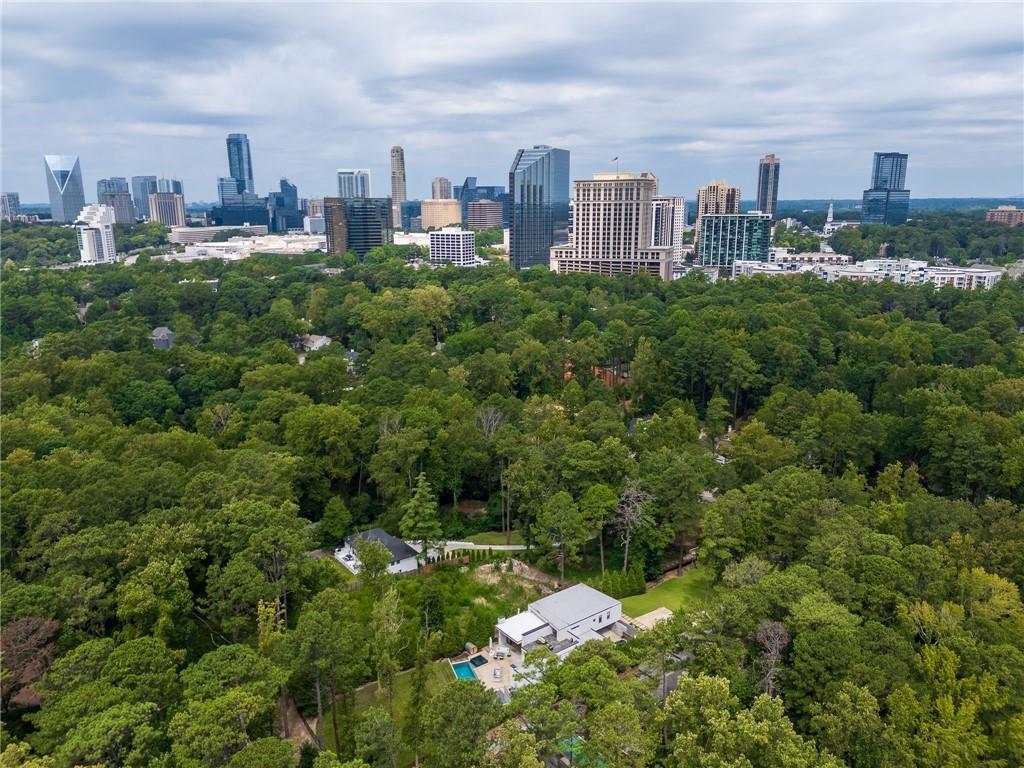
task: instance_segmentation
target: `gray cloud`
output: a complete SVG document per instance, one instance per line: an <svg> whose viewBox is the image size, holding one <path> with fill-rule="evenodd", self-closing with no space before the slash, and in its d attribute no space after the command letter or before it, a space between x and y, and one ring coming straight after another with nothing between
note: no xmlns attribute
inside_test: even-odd
<svg viewBox="0 0 1024 768"><path fill-rule="evenodd" d="M375 193L386 194L388 146L405 146L411 196L428 196L431 177L477 175L482 183L504 183L516 147L547 142L570 149L576 178L604 168L618 154L623 168L654 170L664 190L692 196L698 185L722 176L752 194L758 156L771 151L783 157L781 197L856 197L867 181L873 150L910 152L909 185L916 196L1010 195L1024 192L1024 11L1019 4L534 4L409 4L195 3L42 5L37 2L3 4L3 187L29 201L46 200L41 154L78 153L89 194L99 176L153 173L182 177L189 199L213 199L217 176L226 173L224 134L242 130L250 135L257 186L265 191L286 175L308 196L332 192L335 167L369 166Z"/></svg>

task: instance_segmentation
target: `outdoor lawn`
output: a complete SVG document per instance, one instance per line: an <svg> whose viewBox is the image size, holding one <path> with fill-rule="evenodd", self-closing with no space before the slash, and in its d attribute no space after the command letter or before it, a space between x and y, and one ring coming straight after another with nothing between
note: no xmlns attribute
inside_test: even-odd
<svg viewBox="0 0 1024 768"><path fill-rule="evenodd" d="M512 530L510 539L506 542L506 533L499 531L493 531L478 533L464 537L464 540L472 543L489 546L509 544L517 545L521 545L525 543L521 534L518 530Z"/></svg>
<svg viewBox="0 0 1024 768"><path fill-rule="evenodd" d="M712 578L710 570L705 567L698 567L685 572L680 576L665 581L643 594L622 599L623 612L632 617L637 617L663 606L674 612L681 608L689 610L698 607L710 597L712 589Z"/></svg>
<svg viewBox="0 0 1024 768"><path fill-rule="evenodd" d="M411 680L412 670L406 670L396 675L394 686L393 709L396 726L400 733L404 722L411 690ZM428 665L428 695L447 683L455 679L448 659L441 659ZM377 682L372 682L356 691L356 713L375 704L387 708L386 698L377 698ZM325 714L324 735L326 744L333 745L333 732L329 710ZM401 754L399 764L403 766L412 764L412 754Z"/></svg>

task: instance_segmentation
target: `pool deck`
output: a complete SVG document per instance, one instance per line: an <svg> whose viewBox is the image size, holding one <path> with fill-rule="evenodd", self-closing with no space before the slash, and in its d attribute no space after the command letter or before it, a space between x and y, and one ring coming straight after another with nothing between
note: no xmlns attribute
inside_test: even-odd
<svg viewBox="0 0 1024 768"><path fill-rule="evenodd" d="M486 689L502 692L506 691L513 684L512 679L513 671L522 666L522 659L514 653L502 659L496 658L491 649L483 648L475 653L463 653L448 659L455 673L454 665L464 662L468 663L473 658L477 656L483 656L488 662L472 669L476 677ZM494 669L500 670L499 678L495 678Z"/></svg>

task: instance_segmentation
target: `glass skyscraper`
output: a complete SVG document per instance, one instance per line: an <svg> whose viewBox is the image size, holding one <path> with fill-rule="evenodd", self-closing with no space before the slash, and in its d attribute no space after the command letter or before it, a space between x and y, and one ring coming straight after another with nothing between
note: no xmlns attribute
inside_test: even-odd
<svg viewBox="0 0 1024 768"><path fill-rule="evenodd" d="M908 155L901 153L879 153L874 153L871 188L863 192L861 222L865 224L882 224L893 225L906 223L909 209L910 191L905 188Z"/></svg>
<svg viewBox="0 0 1024 768"><path fill-rule="evenodd" d="M247 135L243 133L233 133L228 135L226 141L230 176L239 180L243 186L245 191L255 194L255 189L249 141Z"/></svg>
<svg viewBox="0 0 1024 768"><path fill-rule="evenodd" d="M324 215L328 253L332 255L345 255L349 250L360 257L373 248L393 243L392 206L391 198L354 198L326 197L324 201Z"/></svg>
<svg viewBox="0 0 1024 768"><path fill-rule="evenodd" d="M157 192L157 176L133 176L131 179L132 193L136 218L141 219L148 217L149 209L148 203L149 195Z"/></svg>
<svg viewBox="0 0 1024 768"><path fill-rule="evenodd" d="M566 242L569 213L569 151L544 145L537 145L532 148L518 150L509 174L509 193L510 263L515 269L526 269L538 265L548 266L551 246Z"/></svg>
<svg viewBox="0 0 1024 768"><path fill-rule="evenodd" d="M45 155L44 159L51 210L51 217L54 222L66 223L75 221L85 205L83 182L78 156Z"/></svg>
<svg viewBox="0 0 1024 768"><path fill-rule="evenodd" d="M769 154L760 159L759 165L758 184L756 207L761 212L770 214L774 220L777 208L780 161L774 154Z"/></svg>

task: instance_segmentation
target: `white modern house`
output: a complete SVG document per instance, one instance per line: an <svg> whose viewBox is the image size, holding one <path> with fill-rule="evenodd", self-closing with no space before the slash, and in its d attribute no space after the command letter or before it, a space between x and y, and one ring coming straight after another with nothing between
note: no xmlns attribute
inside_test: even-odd
<svg viewBox="0 0 1024 768"><path fill-rule="evenodd" d="M414 571L418 568L417 560L418 552L406 542L391 535L379 528L374 528L351 535L346 538L340 547L335 549L334 556L341 564L354 574L359 574L361 566L355 546L355 542L359 539L381 542L391 553L391 561L387 570L392 574Z"/></svg>
<svg viewBox="0 0 1024 768"><path fill-rule="evenodd" d="M585 584L577 584L529 604L527 610L502 620L495 626L499 651L506 649L509 654L519 655L540 646L546 646L559 656L566 655L581 644L590 640L619 639L626 630L624 626L617 627L622 617L621 602Z"/></svg>

